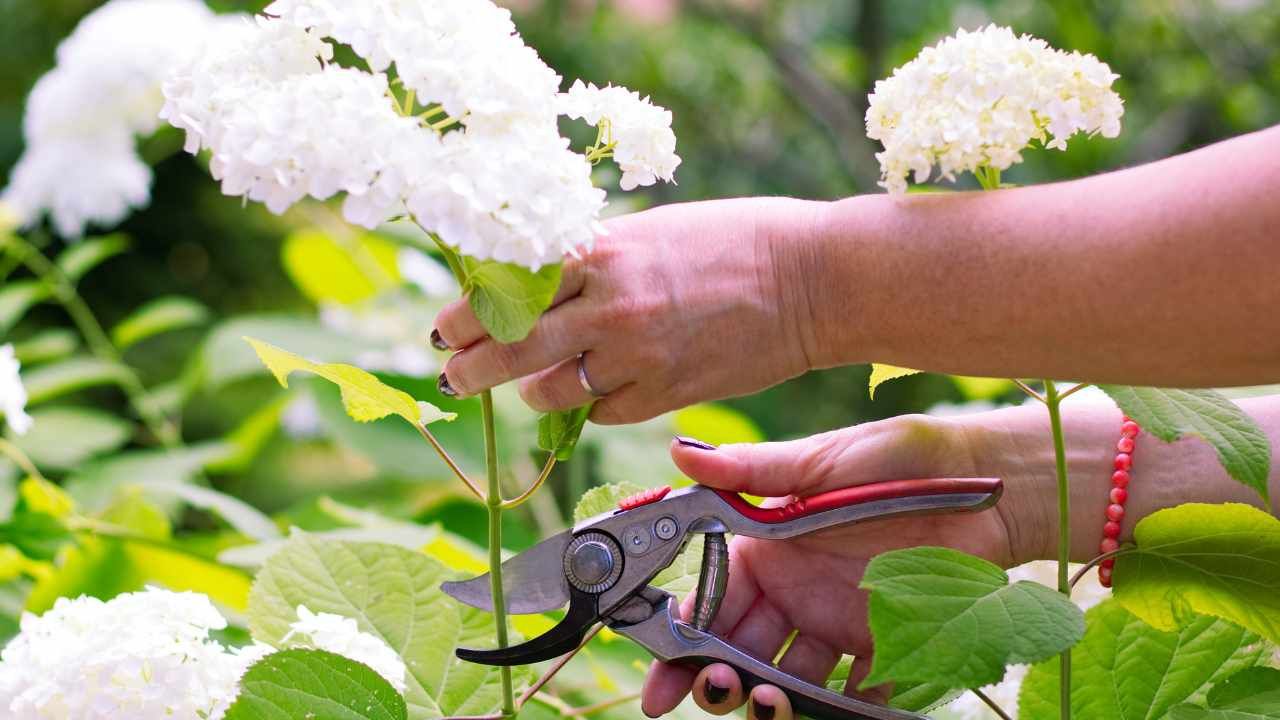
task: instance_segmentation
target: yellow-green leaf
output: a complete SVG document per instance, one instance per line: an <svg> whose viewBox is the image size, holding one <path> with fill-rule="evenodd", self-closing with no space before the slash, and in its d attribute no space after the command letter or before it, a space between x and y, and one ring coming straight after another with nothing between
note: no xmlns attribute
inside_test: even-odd
<svg viewBox="0 0 1280 720"><path fill-rule="evenodd" d="M922 371L917 370L876 363L872 363L872 371L869 380L869 393L871 398L874 399L875 392L878 387L885 382L895 379L920 373Z"/></svg>
<svg viewBox="0 0 1280 720"><path fill-rule="evenodd" d="M728 406L712 403L703 403L682 409L674 413L673 418L676 433L696 438L715 445L738 443L759 443L767 439L762 431L750 417Z"/></svg>
<svg viewBox="0 0 1280 720"><path fill-rule="evenodd" d="M347 305L359 303L372 298L380 291L398 283L400 279L397 261L397 246L374 235L368 234L341 244L328 234L315 230L303 230L290 235L286 240L282 249L282 260L284 268L301 292L314 302L334 302Z"/></svg>
<svg viewBox="0 0 1280 720"><path fill-rule="evenodd" d="M1113 578L1115 598L1128 610L1159 630L1172 631L1182 626L1195 613L1220 617L1261 635L1273 642L1280 642L1280 542L1280 520L1256 508L1241 504L1187 504L1153 513L1137 524L1134 534L1137 550L1118 557Z"/></svg>
<svg viewBox="0 0 1280 720"><path fill-rule="evenodd" d="M394 414L413 424L427 424L440 420L452 421L457 414L444 412L429 403L417 402L408 394L387 385L370 373L354 366L332 363L317 363L267 343L246 337L248 342L282 386L288 387L287 377L293 372L300 371L312 373L338 386L347 412L354 419L360 422L368 422Z"/></svg>

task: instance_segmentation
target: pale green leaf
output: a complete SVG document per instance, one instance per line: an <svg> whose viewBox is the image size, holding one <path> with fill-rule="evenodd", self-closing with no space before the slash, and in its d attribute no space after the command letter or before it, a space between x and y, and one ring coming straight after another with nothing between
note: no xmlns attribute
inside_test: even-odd
<svg viewBox="0 0 1280 720"><path fill-rule="evenodd" d="M70 470L96 456L118 449L128 441L133 432L131 424L110 414L90 408L57 406L34 409L31 413L34 423L25 435L14 438L14 442L40 467L57 470Z"/></svg>
<svg viewBox="0 0 1280 720"><path fill-rule="evenodd" d="M247 537L262 541L275 539L281 536L279 530L273 521L260 511L236 497L205 487L183 483L161 482L145 482L138 484L146 493L162 497L176 497L194 507L209 511L219 516L236 530Z"/></svg>
<svg viewBox="0 0 1280 720"><path fill-rule="evenodd" d="M23 373L23 382L28 393L28 404L36 405L82 389L106 385L123 385L129 382L130 371L123 365L90 357L75 357L40 366Z"/></svg>
<svg viewBox="0 0 1280 720"><path fill-rule="evenodd" d="M73 284L97 266L128 249L130 243L127 237L121 234L113 234L101 237L90 238L74 244L60 254L56 260L56 264L62 272Z"/></svg>
<svg viewBox="0 0 1280 720"><path fill-rule="evenodd" d="M202 304L189 298L178 296L169 296L152 300L136 310L112 329L112 339L117 346L124 349L157 335L175 330L201 325L209 319L211 312Z"/></svg>
<svg viewBox="0 0 1280 720"><path fill-rule="evenodd" d="M937 682L955 688L974 688L1000 681L1008 664L1035 662L1059 653L1078 641L1085 629L1082 613L1069 599L1036 582L1022 581L1012 584L1004 571L985 560L946 548L924 547L882 553L869 563L860 587L869 590L869 625L876 643L872 667L864 687L895 681Z"/></svg>
<svg viewBox="0 0 1280 720"><path fill-rule="evenodd" d="M224 716L225 720L297 720L304 718L331 720L404 720L408 717L405 701L388 682L369 667L340 655L314 649L291 649L270 654L251 666L240 681L240 694Z"/></svg>
<svg viewBox="0 0 1280 720"><path fill-rule="evenodd" d="M282 264L298 289L313 302L352 305L371 299L381 291L398 283L400 278L397 260L398 246L375 235L366 234L358 238L353 236L341 244L329 235L313 228L292 233L286 240L282 248Z"/></svg>
<svg viewBox="0 0 1280 720"><path fill-rule="evenodd" d="M492 338L501 343L513 343L524 339L532 330L540 316L550 305L561 282L561 265L547 265L535 273L521 266L493 261L478 261L463 257L466 273L464 291L475 314Z"/></svg>
<svg viewBox="0 0 1280 720"><path fill-rule="evenodd" d="M1273 720L1280 717L1280 670L1263 667L1255 667L1237 673L1214 687L1208 694L1206 708L1188 704L1175 707L1168 717L1170 720Z"/></svg>
<svg viewBox="0 0 1280 720"><path fill-rule="evenodd" d="M20 280L6 283L0 289L0 336L6 335L22 318L30 308L47 298L49 294L46 286L43 282L35 280Z"/></svg>
<svg viewBox="0 0 1280 720"><path fill-rule="evenodd" d="M1223 395L1211 390L1175 390L1141 387L1102 385L1101 387L1127 415L1136 421L1145 431L1166 442L1172 442L1187 435L1200 437L1214 447L1222 465L1233 478L1258 492L1269 503L1268 482L1271 458L1271 448L1267 436L1250 416Z"/></svg>
<svg viewBox="0 0 1280 720"><path fill-rule="evenodd" d="M128 451L91 460L81 465L66 482L67 491L85 508L96 509L104 507L112 501L118 489L141 483L177 484L190 482L201 470L225 458L235 449L223 442L210 442L169 449L141 450Z"/></svg>
<svg viewBox="0 0 1280 720"><path fill-rule="evenodd" d="M1161 630L1175 630L1189 611L1219 617L1240 625L1274 642L1280 642L1280 520L1261 510L1242 504L1187 504L1150 514L1136 525L1134 535L1136 550L1118 557L1114 572L1115 597L1126 609Z"/></svg>
<svg viewBox="0 0 1280 720"><path fill-rule="evenodd" d="M283 387L288 387L287 377L293 372L300 371L312 373L338 386L347 412L354 420L367 422L395 414L415 425L454 419L457 415L444 412L429 404L417 402L408 394L387 385L370 373L354 366L332 363L316 363L277 347L251 338L245 338Z"/></svg>
<svg viewBox="0 0 1280 720"><path fill-rule="evenodd" d="M869 395L873 399L877 388L885 382L896 379L920 373L922 371L877 363L873 363L871 373L869 379Z"/></svg>
<svg viewBox="0 0 1280 720"><path fill-rule="evenodd" d="M680 597L690 593L696 589L700 575L704 542L704 535L698 534L689 539L685 548L673 559L672 563L658 573L650 584Z"/></svg>
<svg viewBox="0 0 1280 720"><path fill-rule="evenodd" d="M213 389L246 377L262 374L266 371L254 350L242 340L245 336L257 338L280 347L287 347L301 355L327 358L332 362L353 362L359 353L367 348L356 339L322 325L317 320L286 315L254 315L234 318L215 326L202 346L198 361L202 380Z"/></svg>
<svg viewBox="0 0 1280 720"><path fill-rule="evenodd" d="M1072 650L1072 708L1074 717L1122 720L1159 720L1175 705L1203 697L1212 683L1265 660L1270 650L1256 635L1228 622L1205 616L1197 616L1179 632L1162 632L1141 621L1112 599L1092 608L1086 615L1087 629L1083 640ZM1024 720L1056 720L1059 716L1059 661L1056 657L1033 667L1021 687L1018 716Z"/></svg>
<svg viewBox="0 0 1280 720"><path fill-rule="evenodd" d="M381 638L404 659L408 670L406 696L410 720L433 720L452 713L449 708L466 708L465 714L486 714L499 708L493 688L500 678L497 668L465 664L454 656L454 648L468 643L492 645L493 623L490 615L458 604L439 589L440 582L456 578L445 566L424 554L385 544L325 541L298 532L281 551L270 557L259 573L250 596L249 623L255 639L277 645L296 619L296 607L304 605L314 612L329 612L354 619L363 631ZM516 673L523 683L528 673Z"/></svg>
<svg viewBox="0 0 1280 720"><path fill-rule="evenodd" d="M16 356L25 369L35 365L65 358L75 352L79 346L79 340L75 331L65 328L50 328L39 332L25 340L15 343L14 348Z"/></svg>
<svg viewBox="0 0 1280 720"><path fill-rule="evenodd" d="M702 403L673 412L672 419L676 434L692 437L714 445L738 443L759 443L767 439L757 424L747 415L730 407L714 403Z"/></svg>
<svg viewBox="0 0 1280 720"><path fill-rule="evenodd" d="M578 524L585 520L600 514L616 510L620 500L643 491L643 487L630 483L619 483L598 486L590 489L582 495L575 507L574 514L574 523Z"/></svg>
<svg viewBox="0 0 1280 720"><path fill-rule="evenodd" d="M573 410L552 412L541 415L538 424L538 444L540 448L554 454L559 461L568 461L572 456L592 407L588 405Z"/></svg>

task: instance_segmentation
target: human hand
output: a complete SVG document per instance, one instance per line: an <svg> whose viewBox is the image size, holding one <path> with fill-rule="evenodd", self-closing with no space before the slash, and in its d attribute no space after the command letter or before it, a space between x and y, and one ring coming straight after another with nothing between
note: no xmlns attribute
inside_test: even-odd
<svg viewBox="0 0 1280 720"><path fill-rule="evenodd" d="M780 669L810 683L823 684L844 653L856 656L846 693L881 703L887 701L887 687L859 694L855 689L870 669L872 642L866 623L866 594L857 588L869 559L887 550L924 545L951 547L1008 567L1041 557L1053 543L1053 454L1049 442L1034 440L1044 411L1038 408L1017 408L951 419L904 416L790 442L725 446L711 450L677 440L672 447L673 459L685 474L708 486L774 498L812 495L843 487L885 480L937 477L991 476L1004 479L1006 491L994 509L978 513L898 518L836 528L784 541L737 537L731 542L729 584L712 632L757 658L772 661L793 629L799 633L779 662ZM712 665L698 672L676 665L653 663L641 700L644 713L652 718L672 710L692 688L696 703L713 714L726 714L748 701L736 673L727 665ZM785 695L774 686L759 686L750 691L751 719L788 720L793 716ZM682 610L688 618L693 598L686 598ZM1096 462L1106 463L1105 444ZM1080 456L1079 463L1093 464L1094 458Z"/></svg>
<svg viewBox="0 0 1280 720"><path fill-rule="evenodd" d="M460 350L446 364L439 383L445 394L470 395L520 377L520 395L537 411L563 410L584 405L593 399L578 380L578 354L585 353L583 363L592 388L605 395L595 405L590 419L605 424L636 422L697 402L755 392L808 370L803 284L789 278L797 248L777 241L780 226L785 223L789 237L799 235L821 204L777 198L757 198L672 205L614 219L592 252L564 264L562 285L551 307L526 340L504 346L490 338L464 299L449 306L436 319L436 331L444 346Z"/></svg>

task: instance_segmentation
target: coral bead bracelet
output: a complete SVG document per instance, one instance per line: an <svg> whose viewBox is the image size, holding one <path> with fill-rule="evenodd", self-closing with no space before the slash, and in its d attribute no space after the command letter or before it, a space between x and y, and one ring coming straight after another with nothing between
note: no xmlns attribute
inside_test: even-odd
<svg viewBox="0 0 1280 720"><path fill-rule="evenodd" d="M1125 415L1122 422L1121 436L1116 445L1116 453L1113 464L1112 485L1109 497L1110 502L1105 512L1106 519L1103 529L1104 537L1099 546L1100 554L1112 553L1118 549L1122 523L1125 515L1125 505L1128 498L1128 486L1131 480L1133 456L1136 445L1136 439L1141 430L1137 423ZM1099 581L1105 587L1111 587L1112 575L1115 562L1115 557L1104 559L1099 565Z"/></svg>

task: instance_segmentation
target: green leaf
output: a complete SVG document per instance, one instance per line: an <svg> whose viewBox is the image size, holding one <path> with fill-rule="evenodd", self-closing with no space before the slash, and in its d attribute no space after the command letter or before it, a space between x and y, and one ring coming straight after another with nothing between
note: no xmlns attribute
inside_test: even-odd
<svg viewBox="0 0 1280 720"><path fill-rule="evenodd" d="M444 412L429 403L415 401L410 395L385 384L372 374L354 366L332 363L316 363L267 343L246 337L246 341L252 346L259 357L284 387L288 387L287 377L293 372L300 371L312 373L338 386L341 391L344 405L349 415L358 422L367 422L395 414L415 425L425 425L441 420L452 421L457 414Z"/></svg>
<svg viewBox="0 0 1280 720"><path fill-rule="evenodd" d="M51 328L39 332L26 340L15 343L15 355L24 367L61 359L71 355L79 346L79 339L74 331L64 328Z"/></svg>
<svg viewBox="0 0 1280 720"><path fill-rule="evenodd" d="M730 407L713 403L703 403L676 411L672 417L676 434L693 437L715 445L738 443L758 443L766 440L764 433L749 416Z"/></svg>
<svg viewBox="0 0 1280 720"><path fill-rule="evenodd" d="M226 720L296 720L300 718L323 718L327 720L404 720L408 717L405 701L387 681L367 666L336 654L313 649L290 649L271 654L251 666L240 681L241 692L224 716Z"/></svg>
<svg viewBox="0 0 1280 720"><path fill-rule="evenodd" d="M39 560L50 560L54 558L61 547L71 539L71 535L61 520L45 513L35 512L18 512L7 522L0 525L0 544L10 544L18 548L28 557Z"/></svg>
<svg viewBox="0 0 1280 720"><path fill-rule="evenodd" d="M643 487L630 483L617 483L598 486L590 489L582 495L575 507L574 514L574 523L577 524L597 515L615 510L620 500L643 491Z"/></svg>
<svg viewBox="0 0 1280 720"><path fill-rule="evenodd" d="M861 587L870 591L869 624L876 645L871 672L862 687L893 681L935 682L958 688L978 687L1000 681L1008 664L1035 662L1054 655L1076 643L1085 631L1082 613L1069 599L1038 583L1022 581L1010 585L1007 573L987 561L953 550L929 546L883 553L869 562Z"/></svg>
<svg viewBox="0 0 1280 720"><path fill-rule="evenodd" d="M212 389L240 379L265 373L265 369L254 351L242 340L245 336L259 338L281 347L288 347L305 356L325 357L336 362L352 362L364 348L355 339L325 327L315 320L285 315L254 315L234 318L215 326L202 348L199 357L202 379Z"/></svg>
<svg viewBox="0 0 1280 720"><path fill-rule="evenodd" d="M1102 385L1101 387L1129 417L1133 419L1146 431L1168 443L1187 435L1200 437L1215 448L1220 462L1230 476L1256 491L1269 503L1268 482L1272 449L1266 435L1252 418L1226 397L1212 390L1172 390L1144 387Z"/></svg>
<svg viewBox="0 0 1280 720"><path fill-rule="evenodd" d="M207 321L211 312L202 304L189 298L178 296L169 296L155 299L140 307L111 330L113 342L123 350L153 336L179 329L197 326Z"/></svg>
<svg viewBox="0 0 1280 720"><path fill-rule="evenodd" d="M305 605L314 612L328 612L355 619L361 630L379 637L402 656L408 670L405 698L410 720L430 720L452 714L486 714L500 708L492 688L500 679L498 669L457 661L453 650L466 642L492 641L493 617L459 605L439 589L440 582L454 577L446 567L424 554L381 543L324 541L298 532L281 551L270 557L257 576L250 596L249 623L255 640L278 645L296 619L296 607ZM468 712L456 713L454 709L465 705Z"/></svg>
<svg viewBox="0 0 1280 720"><path fill-rule="evenodd" d="M36 280L21 280L7 283L0 290L0 336L7 334L22 318L30 308L46 299L49 295L47 288L43 282Z"/></svg>
<svg viewBox="0 0 1280 720"><path fill-rule="evenodd" d="M400 279L397 260L398 246L373 234L365 234L358 238L351 238L344 247L327 234L313 229L294 232L286 239L282 249L282 264L298 289L312 302L351 305L371 299L383 289L398 283Z"/></svg>
<svg viewBox="0 0 1280 720"><path fill-rule="evenodd" d="M896 379L920 373L922 371L877 363L873 363L871 373L869 379L869 394L871 399L874 399L875 392L878 387L885 382Z"/></svg>
<svg viewBox="0 0 1280 720"><path fill-rule="evenodd" d="M1169 720L1259 720L1280 718L1280 670L1263 667L1255 667L1237 673L1214 687L1209 693L1207 699L1207 708L1187 704L1176 706L1168 716Z"/></svg>
<svg viewBox="0 0 1280 720"><path fill-rule="evenodd" d="M106 236L86 239L72 245L58 256L56 264L69 281L74 284L91 270L113 257L127 250L130 244L128 238L122 234L113 234Z"/></svg>
<svg viewBox="0 0 1280 720"><path fill-rule="evenodd" d="M1072 707L1074 717L1125 720L1157 720L1165 717L1171 707L1203 696L1210 684L1266 659L1270 649L1257 636L1233 624L1207 616L1196 616L1181 632L1163 632L1149 626L1112 599L1093 607L1086 615L1087 629L1083 640L1072 650ZM1059 716L1059 660L1055 657L1033 667L1021 686L1018 716L1026 720L1056 720Z"/></svg>
<svg viewBox="0 0 1280 720"><path fill-rule="evenodd" d="M928 712L950 702L960 695L964 691L949 688L943 684L904 682L894 684L892 697L889 702L890 707L917 712ZM829 675L824 685L827 689L837 693L844 693L852 667L854 656L843 655L835 668Z"/></svg>
<svg viewBox="0 0 1280 720"><path fill-rule="evenodd" d="M478 261L463 257L466 276L463 288L472 309L492 338L501 343L515 343L527 337L542 314L549 307L559 287L561 279L561 268L559 264L545 266L535 273L521 266L493 261Z"/></svg>
<svg viewBox="0 0 1280 720"><path fill-rule="evenodd" d="M87 388L108 385L123 385L129 381L130 371L123 365L90 357L75 357L38 367L23 374L23 381L28 393L28 404L35 405Z"/></svg>
<svg viewBox="0 0 1280 720"><path fill-rule="evenodd" d="M84 508L100 509L111 503L120 488L142 483L165 483L172 484L189 483L200 470L228 456L234 449L222 442L210 442L171 449L139 450L125 452L92 460L83 464L66 482L66 489Z"/></svg>
<svg viewBox="0 0 1280 720"><path fill-rule="evenodd" d="M566 461L571 458L591 410L592 406L588 405L572 410L547 413L540 416L538 423L538 444L541 449L554 453L558 461Z"/></svg>
<svg viewBox="0 0 1280 720"><path fill-rule="evenodd" d="M1253 631L1273 642L1280 642L1280 530L1280 521L1263 511L1243 504L1187 504L1155 512L1138 523L1133 534L1137 549L1117 558L1113 580L1115 598L1133 613L1155 627L1167 631L1177 629L1189 612L1218 616Z"/></svg>
<svg viewBox="0 0 1280 720"><path fill-rule="evenodd" d="M277 539L281 537L279 530L272 520L254 507L235 497L201 486L168 482L147 482L138 484L147 493L164 497L176 497L195 507L215 513L239 532L247 537L261 541Z"/></svg>
<svg viewBox="0 0 1280 720"><path fill-rule="evenodd" d="M131 424L109 414L89 408L71 407L36 408L31 413L34 422L27 434L15 438L14 442L40 467L58 470L71 470L93 457L119 449L129 440L133 432Z"/></svg>

